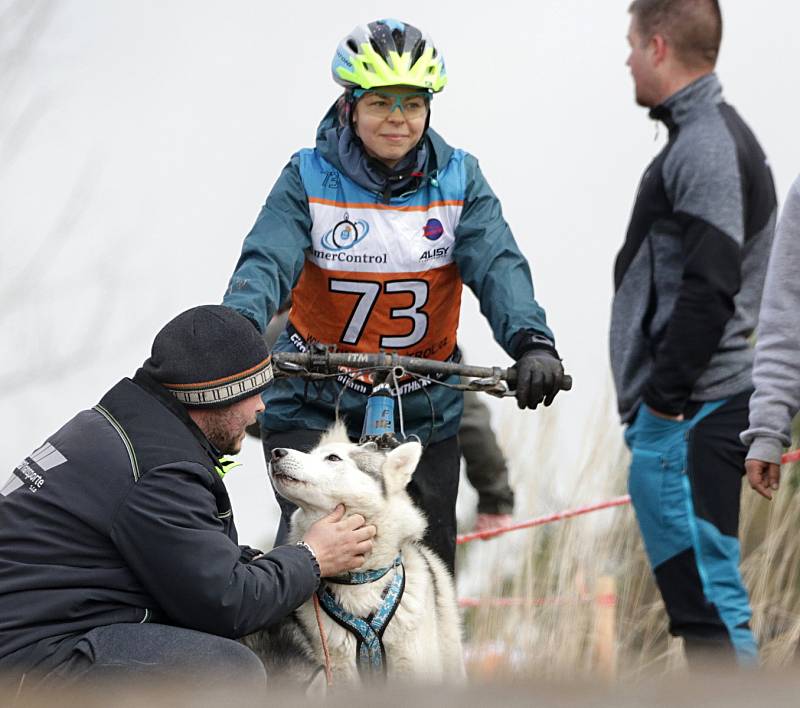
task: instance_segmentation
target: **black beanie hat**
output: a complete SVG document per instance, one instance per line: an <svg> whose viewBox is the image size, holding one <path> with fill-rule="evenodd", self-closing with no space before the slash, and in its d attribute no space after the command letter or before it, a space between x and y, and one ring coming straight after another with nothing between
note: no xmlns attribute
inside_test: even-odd
<svg viewBox="0 0 800 708"><path fill-rule="evenodd" d="M247 318L230 308L219 305L204 305L189 309L176 317L164 326L154 339L150 358L144 362L142 369L157 381L186 406L198 408L224 407L263 391L271 382L273 378L269 349L257 329Z"/></svg>

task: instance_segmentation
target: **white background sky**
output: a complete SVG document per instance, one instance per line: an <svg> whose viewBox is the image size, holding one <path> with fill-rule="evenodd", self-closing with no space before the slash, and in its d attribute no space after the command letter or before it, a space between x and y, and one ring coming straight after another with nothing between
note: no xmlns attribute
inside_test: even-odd
<svg viewBox="0 0 800 708"><path fill-rule="evenodd" d="M0 0L0 471L9 470L80 409L93 405L116 380L133 372L147 356L153 336L167 320L192 305L220 301L245 236L277 175L293 151L312 144L316 125L338 92L328 69L337 42L356 24L392 15L428 30L446 58L450 84L433 102L433 125L449 142L478 156L521 246L531 261L537 296L546 311L576 390L558 398L558 452L567 470L608 387L607 333L614 257L622 242L638 178L665 138L635 103L626 61L627 0L539 0L535 2L407 1L401 6L366 0L351 6L333 2L65 0L49 2ZM727 97L757 133L772 163L781 202L800 167L796 122L800 111L796 30L800 14L796 1L723 0L725 35L718 71ZM260 453L254 442L244 452L245 469L232 473L230 483L241 534L247 542L266 534L260 512L270 503ZM473 363L506 365L509 359L495 345L471 295L466 294L460 338ZM510 401L493 405L496 422L517 414ZM539 414L525 413L533 427Z"/></svg>

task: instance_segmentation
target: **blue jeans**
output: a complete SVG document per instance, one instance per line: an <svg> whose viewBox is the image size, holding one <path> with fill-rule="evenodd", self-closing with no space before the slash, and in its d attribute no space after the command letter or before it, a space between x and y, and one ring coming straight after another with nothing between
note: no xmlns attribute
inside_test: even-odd
<svg viewBox="0 0 800 708"><path fill-rule="evenodd" d="M646 551L669 616L671 633L683 637L690 663L696 657L732 653L741 665L757 662L757 646L749 626L751 614L747 593L739 572L738 514L745 450L737 436L747 425L747 406L750 390L729 399L703 403L692 416L680 422L655 416L643 403L625 434L626 441L632 452L629 482L629 491L643 538Z"/></svg>

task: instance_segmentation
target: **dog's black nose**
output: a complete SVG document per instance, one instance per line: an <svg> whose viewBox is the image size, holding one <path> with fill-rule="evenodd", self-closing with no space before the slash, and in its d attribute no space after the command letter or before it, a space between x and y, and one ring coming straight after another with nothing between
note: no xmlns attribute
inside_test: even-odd
<svg viewBox="0 0 800 708"><path fill-rule="evenodd" d="M278 460L288 455L288 450L284 448L273 448L271 456L273 460Z"/></svg>

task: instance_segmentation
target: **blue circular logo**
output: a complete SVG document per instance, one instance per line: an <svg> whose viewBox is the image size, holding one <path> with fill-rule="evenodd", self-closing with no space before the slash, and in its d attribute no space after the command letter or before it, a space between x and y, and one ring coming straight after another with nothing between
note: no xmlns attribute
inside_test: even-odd
<svg viewBox="0 0 800 708"><path fill-rule="evenodd" d="M346 213L344 219L337 223L335 227L324 234L321 240L321 244L326 250L333 251L339 251L348 250L362 241L369 231L369 224L363 220L350 221Z"/></svg>
<svg viewBox="0 0 800 708"><path fill-rule="evenodd" d="M423 234L425 238L432 241L436 241L443 235L444 231L442 223L436 219L432 218L428 220L423 229Z"/></svg>

